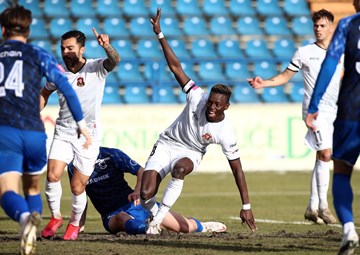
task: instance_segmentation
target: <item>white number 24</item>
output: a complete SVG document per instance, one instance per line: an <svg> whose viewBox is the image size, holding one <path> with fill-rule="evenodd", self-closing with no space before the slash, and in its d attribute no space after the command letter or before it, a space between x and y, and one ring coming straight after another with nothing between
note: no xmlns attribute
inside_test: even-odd
<svg viewBox="0 0 360 255"><path fill-rule="evenodd" d="M13 65L8 76L7 76L5 81L4 86L0 86L0 97L2 97L6 96L6 89L10 90L14 90L17 97L22 97L23 95L24 86L23 79L23 61L21 60L16 60ZM4 64L0 62L0 83L1 85L5 77L4 76Z"/></svg>

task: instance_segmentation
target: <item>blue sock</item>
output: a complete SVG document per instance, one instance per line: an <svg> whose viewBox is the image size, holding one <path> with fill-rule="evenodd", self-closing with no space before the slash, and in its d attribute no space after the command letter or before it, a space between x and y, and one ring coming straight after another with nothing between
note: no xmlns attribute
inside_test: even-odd
<svg viewBox="0 0 360 255"><path fill-rule="evenodd" d="M27 202L29 209L30 213L35 212L33 211L38 212L41 214L42 214L42 202L41 193L34 195L25 195L25 199Z"/></svg>
<svg viewBox="0 0 360 255"><path fill-rule="evenodd" d="M129 220L125 223L125 232L129 234L135 235L138 234L146 234L146 224L143 222L139 220L133 219Z"/></svg>
<svg viewBox="0 0 360 255"><path fill-rule="evenodd" d="M29 210L28 205L26 201L21 195L17 194L13 191L6 191L3 195L1 199L1 205L5 212L9 217L15 221L19 222L21 214L25 212L29 212Z"/></svg>
<svg viewBox="0 0 360 255"><path fill-rule="evenodd" d="M203 228L203 226L200 221L194 218L191 218L196 222L197 226L197 230L196 228L195 232L202 232Z"/></svg>
<svg viewBox="0 0 360 255"><path fill-rule="evenodd" d="M332 185L333 200L334 206L338 217L340 221L343 225L349 222L353 222L352 204L353 200L353 194L350 182L350 176L342 174L335 173L333 177L333 187Z"/></svg>

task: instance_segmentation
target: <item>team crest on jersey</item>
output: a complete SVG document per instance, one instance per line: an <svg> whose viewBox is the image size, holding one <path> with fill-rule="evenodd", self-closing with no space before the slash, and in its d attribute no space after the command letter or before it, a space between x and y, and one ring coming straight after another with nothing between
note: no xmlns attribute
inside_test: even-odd
<svg viewBox="0 0 360 255"><path fill-rule="evenodd" d="M212 137L213 136L209 133L204 133L206 134L202 135L202 138L207 141L211 141L210 140Z"/></svg>
<svg viewBox="0 0 360 255"><path fill-rule="evenodd" d="M77 86L79 87L83 87L85 84L84 78L82 77L78 77L77 80Z"/></svg>

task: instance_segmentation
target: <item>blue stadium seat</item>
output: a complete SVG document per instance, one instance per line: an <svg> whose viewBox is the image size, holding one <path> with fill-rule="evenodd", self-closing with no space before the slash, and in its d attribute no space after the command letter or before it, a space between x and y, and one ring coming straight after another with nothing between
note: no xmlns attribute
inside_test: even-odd
<svg viewBox="0 0 360 255"><path fill-rule="evenodd" d="M256 15L256 7L255 9L252 5L253 0L230 0L229 7L229 11L232 15L237 16L251 16Z"/></svg>
<svg viewBox="0 0 360 255"><path fill-rule="evenodd" d="M154 40L142 39L137 41L137 52L139 57L142 58L147 58L158 59L163 58L164 55L163 54L159 47L160 46L158 41Z"/></svg>
<svg viewBox="0 0 360 255"><path fill-rule="evenodd" d="M169 39L168 42L174 52L179 59L185 59L190 58L190 54L188 50L184 41L183 40L173 39Z"/></svg>
<svg viewBox="0 0 360 255"><path fill-rule="evenodd" d="M291 25L293 33L297 36L310 36L308 37L314 36L313 23L310 17L306 16L294 16L292 20L292 25Z"/></svg>
<svg viewBox="0 0 360 255"><path fill-rule="evenodd" d="M191 49L190 49L192 56L194 56L196 58L213 58L217 57L217 55L214 44L211 40L207 39L200 39L196 40L193 40L191 44Z"/></svg>
<svg viewBox="0 0 360 255"><path fill-rule="evenodd" d="M40 6L40 1L38 0L19 0L18 3L18 4L23 6L32 11L32 17L41 18L43 17L43 11L41 7ZM2 2L7 2L5 1L4 1Z"/></svg>
<svg viewBox="0 0 360 255"><path fill-rule="evenodd" d="M181 16L199 16L203 14L201 9L200 8L197 0L177 0L175 8L177 13Z"/></svg>
<svg viewBox="0 0 360 255"><path fill-rule="evenodd" d="M232 81L246 81L247 78L251 78L253 76L249 71L247 63L243 61L229 61L225 63L225 73L228 79Z"/></svg>
<svg viewBox="0 0 360 255"><path fill-rule="evenodd" d="M244 54L243 54L238 40L225 39L218 41L216 48L217 48L217 52L219 55L220 56L226 58L236 58L236 59L245 57L244 56Z"/></svg>
<svg viewBox="0 0 360 255"><path fill-rule="evenodd" d="M299 16L301 15L310 16L310 9L309 4L307 0L284 0L284 4L283 7L285 14L287 14L289 16Z"/></svg>
<svg viewBox="0 0 360 255"><path fill-rule="evenodd" d="M246 42L245 52L248 57L251 58L263 58L261 59L267 58L271 58L272 56L267 44L267 41L263 39L253 39Z"/></svg>
<svg viewBox="0 0 360 255"><path fill-rule="evenodd" d="M133 43L131 40L127 39L120 39L116 40L113 40L112 43L113 47L117 50L120 55L122 59L136 59L137 57L137 56L133 48Z"/></svg>
<svg viewBox="0 0 360 255"><path fill-rule="evenodd" d="M125 89L124 98L124 102L130 104L147 104L151 103L151 100L148 94L147 93L147 87L143 86L127 84L126 85L124 88Z"/></svg>
<svg viewBox="0 0 360 255"><path fill-rule="evenodd" d="M208 30L207 28L206 21L200 16L195 16L191 17L186 17L184 18L183 27L184 33L188 36L206 36L210 35Z"/></svg>
<svg viewBox="0 0 360 255"><path fill-rule="evenodd" d="M264 33L262 30L260 26L259 20L254 16L242 16L237 19L236 25L236 29L240 35L263 35Z"/></svg>
<svg viewBox="0 0 360 255"><path fill-rule="evenodd" d="M168 68L168 67L165 62L158 62L150 61L145 63L145 68L144 66L145 74L144 72L145 77L147 80L165 82L173 81L174 79Z"/></svg>
<svg viewBox="0 0 360 255"><path fill-rule="evenodd" d="M7 7L8 9L8 2L4 0L0 1L0 13L3 12Z"/></svg>
<svg viewBox="0 0 360 255"><path fill-rule="evenodd" d="M70 0L70 13L73 17L77 18L84 17L88 18L97 16L96 15L96 11L93 10L95 9L92 5L92 0Z"/></svg>
<svg viewBox="0 0 360 255"><path fill-rule="evenodd" d="M201 80L205 81L208 80L215 81L219 83L223 83L225 81L225 77L223 73L224 73L222 69L222 64L221 62L211 61L201 61L199 64L198 74Z"/></svg>
<svg viewBox="0 0 360 255"><path fill-rule="evenodd" d="M149 15L149 11L146 6L145 0L124 0L123 5L123 11L126 16L130 17L143 16L147 16Z"/></svg>
<svg viewBox="0 0 360 255"><path fill-rule="evenodd" d="M188 61L181 61L181 65L186 75L191 79L196 82L200 80L199 76L195 73L194 68L194 64L192 62Z"/></svg>
<svg viewBox="0 0 360 255"><path fill-rule="evenodd" d="M72 30L72 21L69 19L62 17L58 17L60 18L55 18L51 19L49 27L49 31L52 38L53 37L55 39L59 39L64 33L69 31Z"/></svg>
<svg viewBox="0 0 360 255"><path fill-rule="evenodd" d="M278 74L275 63L270 61L263 60L261 61L257 61L254 63L253 70L254 76L258 76L264 79L268 79Z"/></svg>
<svg viewBox="0 0 360 255"><path fill-rule="evenodd" d="M45 21L41 18L33 18L31 26L31 29L29 38L32 39L46 39L49 37L49 33L46 27Z"/></svg>
<svg viewBox="0 0 360 255"><path fill-rule="evenodd" d="M208 16L215 16L217 15L226 16L229 14L227 9L226 7L225 0L204 0L202 5L203 11L204 14Z"/></svg>
<svg viewBox="0 0 360 255"><path fill-rule="evenodd" d="M109 86L105 86L104 90L103 101L102 99L102 104L106 105L109 104L121 104L122 102L121 97L120 95L117 87Z"/></svg>
<svg viewBox="0 0 360 255"><path fill-rule="evenodd" d="M66 1L60 0L44 0L44 5L43 10L44 8L44 13L47 17L51 18L60 17L68 17L70 16L70 12L66 5Z"/></svg>
<svg viewBox="0 0 360 255"><path fill-rule="evenodd" d="M265 16L282 15L283 13L283 12L279 4L279 1L277 0L257 0L256 3L257 3L256 5L257 11L259 15Z"/></svg>
<svg viewBox="0 0 360 255"><path fill-rule="evenodd" d="M117 72L117 68L116 67L113 71L109 72L106 78L106 86L118 86L118 80L116 72Z"/></svg>
<svg viewBox="0 0 360 255"><path fill-rule="evenodd" d="M105 18L114 17L120 17L122 14L122 12L119 5L119 1L115 0L97 0L96 12L97 14L98 15Z"/></svg>
<svg viewBox="0 0 360 255"><path fill-rule="evenodd" d="M149 23L149 19L144 17L132 17L130 21L130 34L136 37L151 37L153 38L155 36L150 22Z"/></svg>
<svg viewBox="0 0 360 255"><path fill-rule="evenodd" d="M304 82L292 82L290 83L291 87L289 95L291 102L297 103L301 103L304 99Z"/></svg>
<svg viewBox="0 0 360 255"><path fill-rule="evenodd" d="M300 42L300 46L304 46L308 44L313 43L316 41L316 38L312 37L308 37L304 39Z"/></svg>
<svg viewBox="0 0 360 255"><path fill-rule="evenodd" d="M232 21L230 17L222 16L214 16L210 21L210 32L214 35L219 36L228 35L228 36L236 34L236 33L233 27L232 26Z"/></svg>
<svg viewBox="0 0 360 255"><path fill-rule="evenodd" d="M103 48L99 45L97 40L95 39L91 39L86 41L86 50L84 54L85 58L102 58L106 57L106 54Z"/></svg>
<svg viewBox="0 0 360 255"><path fill-rule="evenodd" d="M44 49L53 55L54 55L54 53L52 49L52 45L50 41L45 39L41 40L42 39L38 40L33 40L32 39L31 44L36 45Z"/></svg>
<svg viewBox="0 0 360 255"><path fill-rule="evenodd" d="M53 92L48 99L47 104L48 105L59 105L59 97L57 92Z"/></svg>
<svg viewBox="0 0 360 255"><path fill-rule="evenodd" d="M180 30L180 26L179 22L176 17L166 16L168 17L164 17L160 20L161 28L162 32L168 37L179 37L183 35L181 28Z"/></svg>
<svg viewBox="0 0 360 255"><path fill-rule="evenodd" d="M272 36L291 36L291 31L288 27L287 23L288 23L286 19L282 16L270 16L272 17L267 17L264 22L264 30L267 35Z"/></svg>
<svg viewBox="0 0 360 255"><path fill-rule="evenodd" d="M237 103L260 103L261 101L258 94L257 93L247 82L241 82L239 83L235 83L232 90L232 96L233 100Z"/></svg>
<svg viewBox="0 0 360 255"><path fill-rule="evenodd" d="M284 86L275 86L277 87L272 87L264 88L261 94L260 94L263 101L267 103L288 103L289 101L289 100L284 90Z"/></svg>
<svg viewBox="0 0 360 255"><path fill-rule="evenodd" d="M290 38L282 38L284 39L279 39L275 41L273 47L272 51L273 51L275 57L281 60L291 60L291 59L294 54L296 50L296 44L294 40Z"/></svg>
<svg viewBox="0 0 360 255"><path fill-rule="evenodd" d="M153 87L153 95L154 101L155 103L168 104L174 104L179 103L179 101L175 93L174 92L174 86L166 85L163 85L159 86Z"/></svg>
<svg viewBox="0 0 360 255"><path fill-rule="evenodd" d="M124 60L119 62L117 73L116 72L119 81L122 82L144 83L144 78L140 70L140 64L137 62L133 62Z"/></svg>
<svg viewBox="0 0 360 255"><path fill-rule="evenodd" d="M98 19L94 18L81 18L77 20L76 25L76 29L79 30L84 33L86 37L91 39L95 38L95 36L92 30L92 28L95 28L98 33L101 34L102 32L101 28L100 30L100 25Z"/></svg>
<svg viewBox="0 0 360 255"><path fill-rule="evenodd" d="M162 12L161 13L162 17L170 16L174 16L176 15L175 8L172 6L171 1L165 0L150 0L149 7L151 16L155 17L155 16L157 12L157 8L161 8Z"/></svg>
<svg viewBox="0 0 360 255"><path fill-rule="evenodd" d="M111 38L120 38L129 37L130 34L126 26L124 19L116 17L108 17L110 18L105 18L103 24L103 29L104 33L108 34Z"/></svg>

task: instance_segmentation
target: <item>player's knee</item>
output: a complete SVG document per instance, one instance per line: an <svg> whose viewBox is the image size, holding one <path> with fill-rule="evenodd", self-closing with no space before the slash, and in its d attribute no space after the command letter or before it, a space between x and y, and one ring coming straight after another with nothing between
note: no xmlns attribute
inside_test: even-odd
<svg viewBox="0 0 360 255"><path fill-rule="evenodd" d="M331 159L331 152L330 150L328 151L320 151L318 155L318 159L321 161L325 162L329 162Z"/></svg>
<svg viewBox="0 0 360 255"><path fill-rule="evenodd" d="M61 175L54 172L48 172L47 174L47 178L48 182L56 182L60 181L61 177Z"/></svg>
<svg viewBox="0 0 360 255"><path fill-rule="evenodd" d="M152 198L155 194L155 193L152 189L146 188L142 188L140 192L140 196L143 201L146 201Z"/></svg>
<svg viewBox="0 0 360 255"><path fill-rule="evenodd" d="M180 166L175 166L172 171L171 174L173 178L181 179L183 180L187 174L188 174L192 171L190 171L184 167Z"/></svg>

